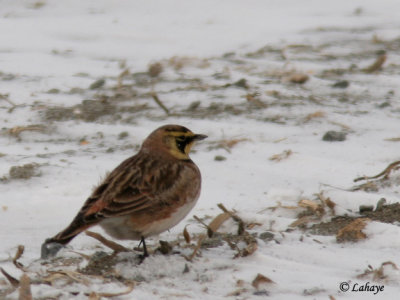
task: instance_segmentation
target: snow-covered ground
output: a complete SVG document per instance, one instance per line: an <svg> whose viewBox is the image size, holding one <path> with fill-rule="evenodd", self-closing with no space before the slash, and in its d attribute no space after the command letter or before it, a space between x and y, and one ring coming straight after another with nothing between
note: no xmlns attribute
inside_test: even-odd
<svg viewBox="0 0 400 300"><path fill-rule="evenodd" d="M336 204L334 213L356 215L360 205L375 205L381 197L391 204L399 201L398 184L383 188L375 192L349 191L355 177L377 174L392 162L399 160L398 140L400 133L400 4L397 0L367 1L273 0L135 1L111 0L81 1L25 1L5 0L0 2L0 178L0 266L17 279L23 273L11 263L18 245L25 245L25 252L20 260L31 278L35 272L44 273L55 266L42 265L39 256L41 243L68 224L101 177L124 159L134 154L143 139L154 129L166 123L177 123L210 137L197 145L192 157L203 174L203 190L198 204L184 221L170 231L162 234L159 239L174 241L186 225L191 234L205 232L191 217L215 216L221 212L216 205L221 202L248 223L258 223L248 232L256 234L270 232L275 235L272 241L257 240L259 248L252 255L233 259L235 253L225 241L218 247L201 250L201 255L188 262L180 255L154 255L138 266L119 264L116 268L125 278L140 281L129 294L114 299L261 299L268 294L271 299L329 299L329 295L338 299L397 299L400 289L400 271L389 265L385 267L386 280L374 281L372 277L356 278L371 265L375 269L388 260L399 265L400 229L396 224L370 222L364 231L368 239L354 243L338 244L334 236L317 236L298 230L287 230L300 211L286 208L267 209L278 205L297 206L300 199L315 199L315 194L322 192ZM101 279L88 277L89 284L32 284L34 299L87 299L89 292L119 292L127 289L116 281L105 283ZM88 254L100 250L109 251L92 238L82 235L72 241L69 249ZM370 292L340 292L340 283L350 281L350 285L370 283L384 285L384 290L376 295ZM8 173L11 167L31 164L35 176L19 180ZM322 141L322 136L330 130L346 133L346 140L339 142ZM258 290L250 284L259 272L276 283L263 285ZM387 59L381 70L365 71L382 53L386 50ZM159 61L164 71L151 79L146 73L149 65ZM148 95L154 91L170 112L168 116ZM294 73L310 76L306 83L291 83ZM292 154L280 161L269 159L289 149ZM105 79L104 85L96 89L89 89L90 84ZM333 88L333 84L347 80L349 87ZM0 294L9 284L0 276ZM158 238L149 239L149 247L157 247ZM60 255L67 258L78 256L65 250ZM232 230L236 225L229 221L222 230ZM11 299L19 298L17 290L7 296ZM136 246L137 242L123 242L126 247ZM215 160L220 155L226 160Z"/></svg>

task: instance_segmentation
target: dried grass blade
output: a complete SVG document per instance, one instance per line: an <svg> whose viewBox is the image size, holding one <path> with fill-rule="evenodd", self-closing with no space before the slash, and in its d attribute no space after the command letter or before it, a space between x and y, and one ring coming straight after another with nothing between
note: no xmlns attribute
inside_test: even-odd
<svg viewBox="0 0 400 300"><path fill-rule="evenodd" d="M97 233L89 231L85 231L86 235L87 235L97 240L109 248L115 251L116 252L130 252L131 250L119 244L105 238L101 235Z"/></svg>
<svg viewBox="0 0 400 300"><path fill-rule="evenodd" d="M126 286L129 288L125 291L116 293L97 293L98 296L108 298L121 296L126 295L132 292L135 286L135 284L136 283L132 282Z"/></svg>
<svg viewBox="0 0 400 300"><path fill-rule="evenodd" d="M388 177L390 172L398 166L400 165L400 161L395 161L387 166L382 172L374 176L369 176L371 177L365 176L364 176L357 178L353 180L355 182L363 180L367 180L376 179L383 176L386 177Z"/></svg>
<svg viewBox="0 0 400 300"><path fill-rule="evenodd" d="M13 287L18 287L20 283L19 281L8 273L2 268L0 266L0 270L2 274L3 274Z"/></svg>

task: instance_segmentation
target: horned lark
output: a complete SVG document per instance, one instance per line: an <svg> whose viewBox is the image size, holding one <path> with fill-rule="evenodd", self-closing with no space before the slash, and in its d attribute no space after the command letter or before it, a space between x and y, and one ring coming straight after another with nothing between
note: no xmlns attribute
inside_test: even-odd
<svg viewBox="0 0 400 300"><path fill-rule="evenodd" d="M177 125L165 125L155 130L146 138L137 154L127 159L114 169L92 193L69 226L53 237L46 240L42 246L41 257L46 258L54 256L62 246L68 243L81 232L94 225L99 225L111 236L117 239L128 240L140 240L143 245L144 257L148 256L144 238L164 232L179 223L189 212L194 206L199 196L201 187L201 175L198 168L189 157L189 153L195 141L202 140L208 136L200 134L195 134L185 127Z"/></svg>

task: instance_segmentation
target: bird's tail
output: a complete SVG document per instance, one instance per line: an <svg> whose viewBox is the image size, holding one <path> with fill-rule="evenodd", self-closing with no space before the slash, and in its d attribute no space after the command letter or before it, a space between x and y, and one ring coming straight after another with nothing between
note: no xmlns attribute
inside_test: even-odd
<svg viewBox="0 0 400 300"><path fill-rule="evenodd" d="M74 238L79 234L100 221L92 216L84 217L81 211L74 219L69 226L59 233L53 237L46 239L42 245L41 252L41 257L44 259L55 256L60 249L67 244Z"/></svg>

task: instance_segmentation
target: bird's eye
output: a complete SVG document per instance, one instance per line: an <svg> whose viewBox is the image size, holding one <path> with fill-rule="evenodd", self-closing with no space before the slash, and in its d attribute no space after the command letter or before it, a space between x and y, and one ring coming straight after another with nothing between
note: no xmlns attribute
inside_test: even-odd
<svg viewBox="0 0 400 300"><path fill-rule="evenodd" d="M184 153L185 152L184 150L187 143L186 142L186 138L183 136L178 136L177 138L176 136L176 141L177 147L180 151Z"/></svg>

